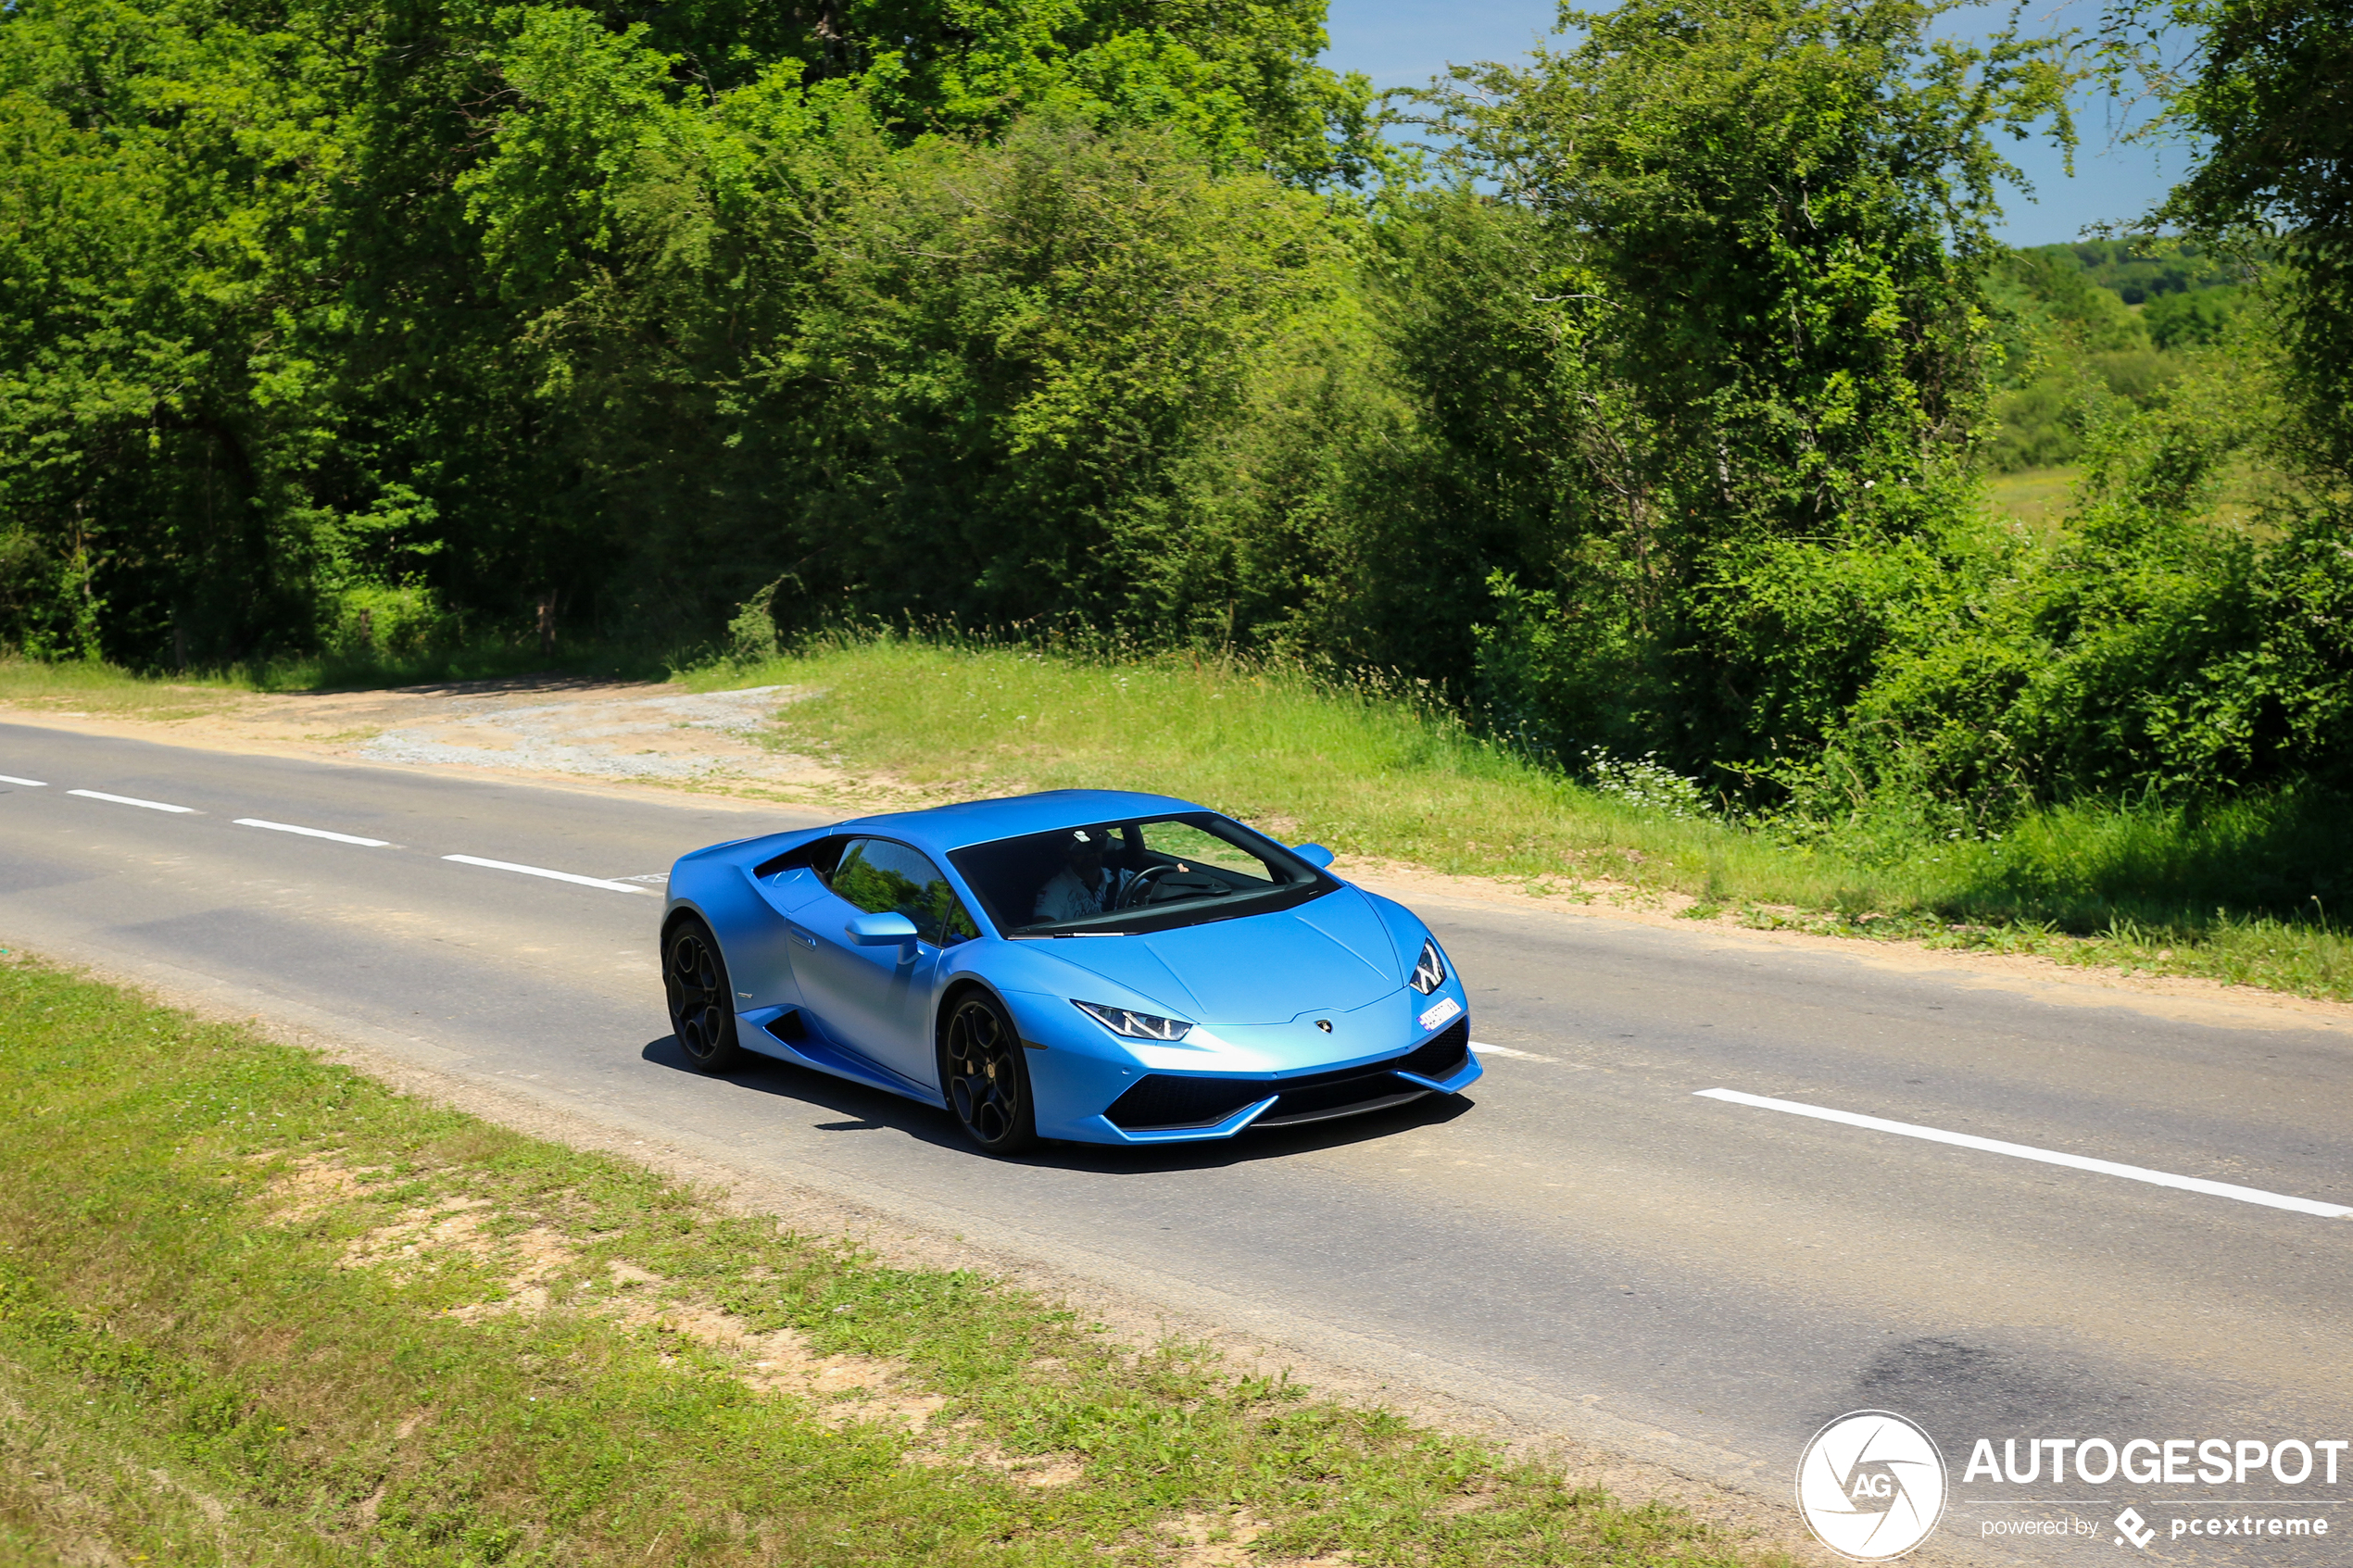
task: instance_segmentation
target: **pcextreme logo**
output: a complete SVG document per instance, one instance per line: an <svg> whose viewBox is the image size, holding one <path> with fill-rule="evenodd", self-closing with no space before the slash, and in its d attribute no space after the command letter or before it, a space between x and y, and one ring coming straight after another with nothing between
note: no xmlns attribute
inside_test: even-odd
<svg viewBox="0 0 2353 1568"><path fill-rule="evenodd" d="M1939 1449L1925 1431L1908 1419L1887 1411L1863 1411L1843 1415L1825 1425L1807 1444L1799 1462L1796 1483L1797 1503L1810 1529L1832 1551L1856 1562L1883 1562L1909 1552L1932 1534L1945 1509L1948 1475Z"/></svg>

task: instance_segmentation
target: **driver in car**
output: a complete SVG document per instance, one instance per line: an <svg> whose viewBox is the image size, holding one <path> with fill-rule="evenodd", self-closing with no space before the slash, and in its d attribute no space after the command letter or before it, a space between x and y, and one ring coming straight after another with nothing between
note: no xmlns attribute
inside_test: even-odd
<svg viewBox="0 0 2353 1568"><path fill-rule="evenodd" d="M1102 828L1074 829L1064 848L1063 866L1039 888L1032 917L1039 922L1059 922L1081 918L1118 908L1120 897L1135 877L1132 872L1105 868L1104 858L1111 834Z"/></svg>

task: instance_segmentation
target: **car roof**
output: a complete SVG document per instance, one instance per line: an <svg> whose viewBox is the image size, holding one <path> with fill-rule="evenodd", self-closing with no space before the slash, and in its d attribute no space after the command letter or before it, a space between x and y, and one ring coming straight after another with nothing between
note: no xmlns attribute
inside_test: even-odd
<svg viewBox="0 0 2353 1568"><path fill-rule="evenodd" d="M960 803L913 811L878 814L844 822L830 831L836 833L870 832L940 853L974 845L1032 834L1150 816L1204 811L1210 809L1171 797L1124 791L1067 789Z"/></svg>

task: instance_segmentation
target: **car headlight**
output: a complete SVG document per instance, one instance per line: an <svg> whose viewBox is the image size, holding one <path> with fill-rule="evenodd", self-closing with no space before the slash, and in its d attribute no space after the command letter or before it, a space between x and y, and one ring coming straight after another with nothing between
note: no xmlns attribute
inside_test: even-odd
<svg viewBox="0 0 2353 1568"><path fill-rule="evenodd" d="M1409 981L1413 990L1426 996L1434 992L1447 978L1446 967L1433 939L1426 939Z"/></svg>
<svg viewBox="0 0 2353 1568"><path fill-rule="evenodd" d="M1114 1034L1127 1038L1169 1041L1182 1040L1193 1026L1189 1022L1074 999L1074 1005Z"/></svg>

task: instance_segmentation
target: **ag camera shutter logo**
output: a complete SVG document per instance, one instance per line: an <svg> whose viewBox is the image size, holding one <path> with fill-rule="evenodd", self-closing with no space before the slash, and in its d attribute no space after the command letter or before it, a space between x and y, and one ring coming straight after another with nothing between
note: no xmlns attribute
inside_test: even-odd
<svg viewBox="0 0 2353 1568"><path fill-rule="evenodd" d="M1866 1411L1848 1413L1826 1424L1808 1443L1801 1458L1796 1481L1797 1504L1810 1529L1833 1552L1859 1562L1884 1562L1911 1551L1935 1531L1947 1499L1947 1473L1940 1451L1926 1431L1905 1417L1885 1411Z"/></svg>

